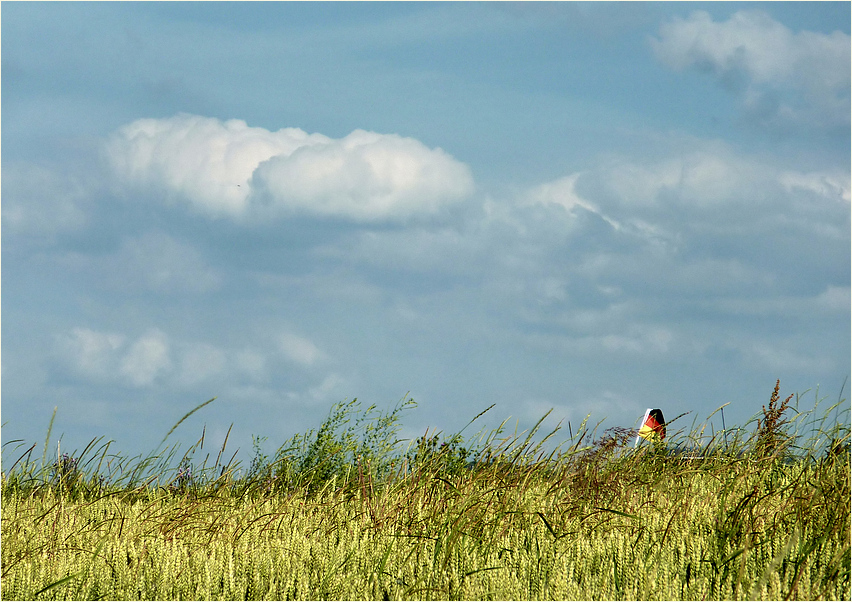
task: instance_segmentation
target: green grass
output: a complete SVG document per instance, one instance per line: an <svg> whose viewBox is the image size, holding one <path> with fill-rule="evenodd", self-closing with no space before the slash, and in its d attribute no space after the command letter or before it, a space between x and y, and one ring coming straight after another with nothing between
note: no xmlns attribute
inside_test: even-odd
<svg viewBox="0 0 852 602"><path fill-rule="evenodd" d="M848 408L843 400L817 417L779 399L777 385L769 404L751 423L702 440L700 427L633 450L632 433L615 429L597 436L582 425L576 437L554 447L536 429L523 435L504 435L502 428L468 439L425 435L405 450L396 439L401 412L412 406L409 399L385 415L351 402L336 405L319 429L293 438L267 459L258 446L250 468L243 470L227 461L224 442L211 461L195 462L202 440L178 459L175 447L133 461L110 455L108 445L94 440L82 454L34 461L25 453L2 480L2 599L850 599L850 474ZM672 452L701 442L702 447L687 454Z"/></svg>

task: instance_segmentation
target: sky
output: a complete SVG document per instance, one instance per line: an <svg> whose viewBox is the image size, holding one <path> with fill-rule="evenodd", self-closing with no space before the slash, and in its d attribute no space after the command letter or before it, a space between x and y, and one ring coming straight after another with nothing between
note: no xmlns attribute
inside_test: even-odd
<svg viewBox="0 0 852 602"><path fill-rule="evenodd" d="M2 441L41 448L55 407L51 444L78 450L99 436L127 455L150 453L188 410L217 397L178 427L168 441L224 441L247 462L255 435L272 452L291 436L319 426L335 403L354 398L385 411L411 396L418 406L402 415L402 438L414 438L431 429L453 434L494 403L478 426L528 429L550 409L545 427L590 422L632 428L648 407L661 408L675 431L703 421L724 403L727 426L744 424L766 404L778 378L783 396L799 392L805 406L846 396L850 365L850 3L68 3L2 2Z"/></svg>

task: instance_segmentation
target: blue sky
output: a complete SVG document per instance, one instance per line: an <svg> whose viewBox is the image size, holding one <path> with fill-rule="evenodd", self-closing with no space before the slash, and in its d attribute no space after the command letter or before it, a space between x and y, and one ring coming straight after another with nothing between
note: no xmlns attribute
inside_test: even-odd
<svg viewBox="0 0 852 602"><path fill-rule="evenodd" d="M526 429L552 407L551 420L632 426L648 406L700 422L725 402L727 422L741 424L761 409L779 378L784 392L837 399L850 368L850 3L291 3L2 3L2 440L42 441L54 406L58 408L53 434L66 449L81 448L95 436L115 440L114 448L131 454L150 452L185 411L212 397L219 398L181 425L172 437L191 444L202 432L220 442L233 422L229 448L251 449L251 434L267 438L270 451L294 433L318 426L333 403L353 398L388 409L409 392L419 406L404 417L403 436L416 437L429 427L452 433L494 402L484 427L508 419Z"/></svg>

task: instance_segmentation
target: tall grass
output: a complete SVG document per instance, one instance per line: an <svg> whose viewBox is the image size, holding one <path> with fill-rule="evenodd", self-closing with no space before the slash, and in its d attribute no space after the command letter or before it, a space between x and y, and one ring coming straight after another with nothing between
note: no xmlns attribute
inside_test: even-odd
<svg viewBox="0 0 852 602"><path fill-rule="evenodd" d="M539 430L545 418L527 433L507 433L504 426L468 437L428 432L406 447L398 438L401 414L414 405L406 398L386 414L352 401L335 405L320 428L292 438L267 458L258 442L251 465L244 469L225 456L227 441L200 460L204 437L179 457L176 445L133 460L110 454L109 444L95 439L82 452L35 460L19 441L17 462L2 479L2 599L850 599L850 506L849 407L843 399L820 415L799 408L801 397L781 398L777 383L768 403L748 424L708 435L704 425L634 448L635 431L614 428L598 435L586 420L566 442L553 445L558 429L544 435Z"/></svg>

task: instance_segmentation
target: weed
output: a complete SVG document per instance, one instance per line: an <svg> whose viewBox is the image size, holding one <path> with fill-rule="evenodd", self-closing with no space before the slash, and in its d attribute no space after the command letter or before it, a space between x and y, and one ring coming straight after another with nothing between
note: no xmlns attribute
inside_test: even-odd
<svg viewBox="0 0 852 602"><path fill-rule="evenodd" d="M52 467L51 481L55 487L69 491L73 490L82 476L82 474L78 465L78 460L66 453L62 453Z"/></svg>
<svg viewBox="0 0 852 602"><path fill-rule="evenodd" d="M757 458L766 459L779 457L792 440L784 431L785 426L789 423L785 413L790 407L790 402L794 395L792 394L779 404L780 397L779 393L780 383L780 378L776 383L769 402L769 407L762 406L762 418L758 418L755 436L754 453Z"/></svg>

